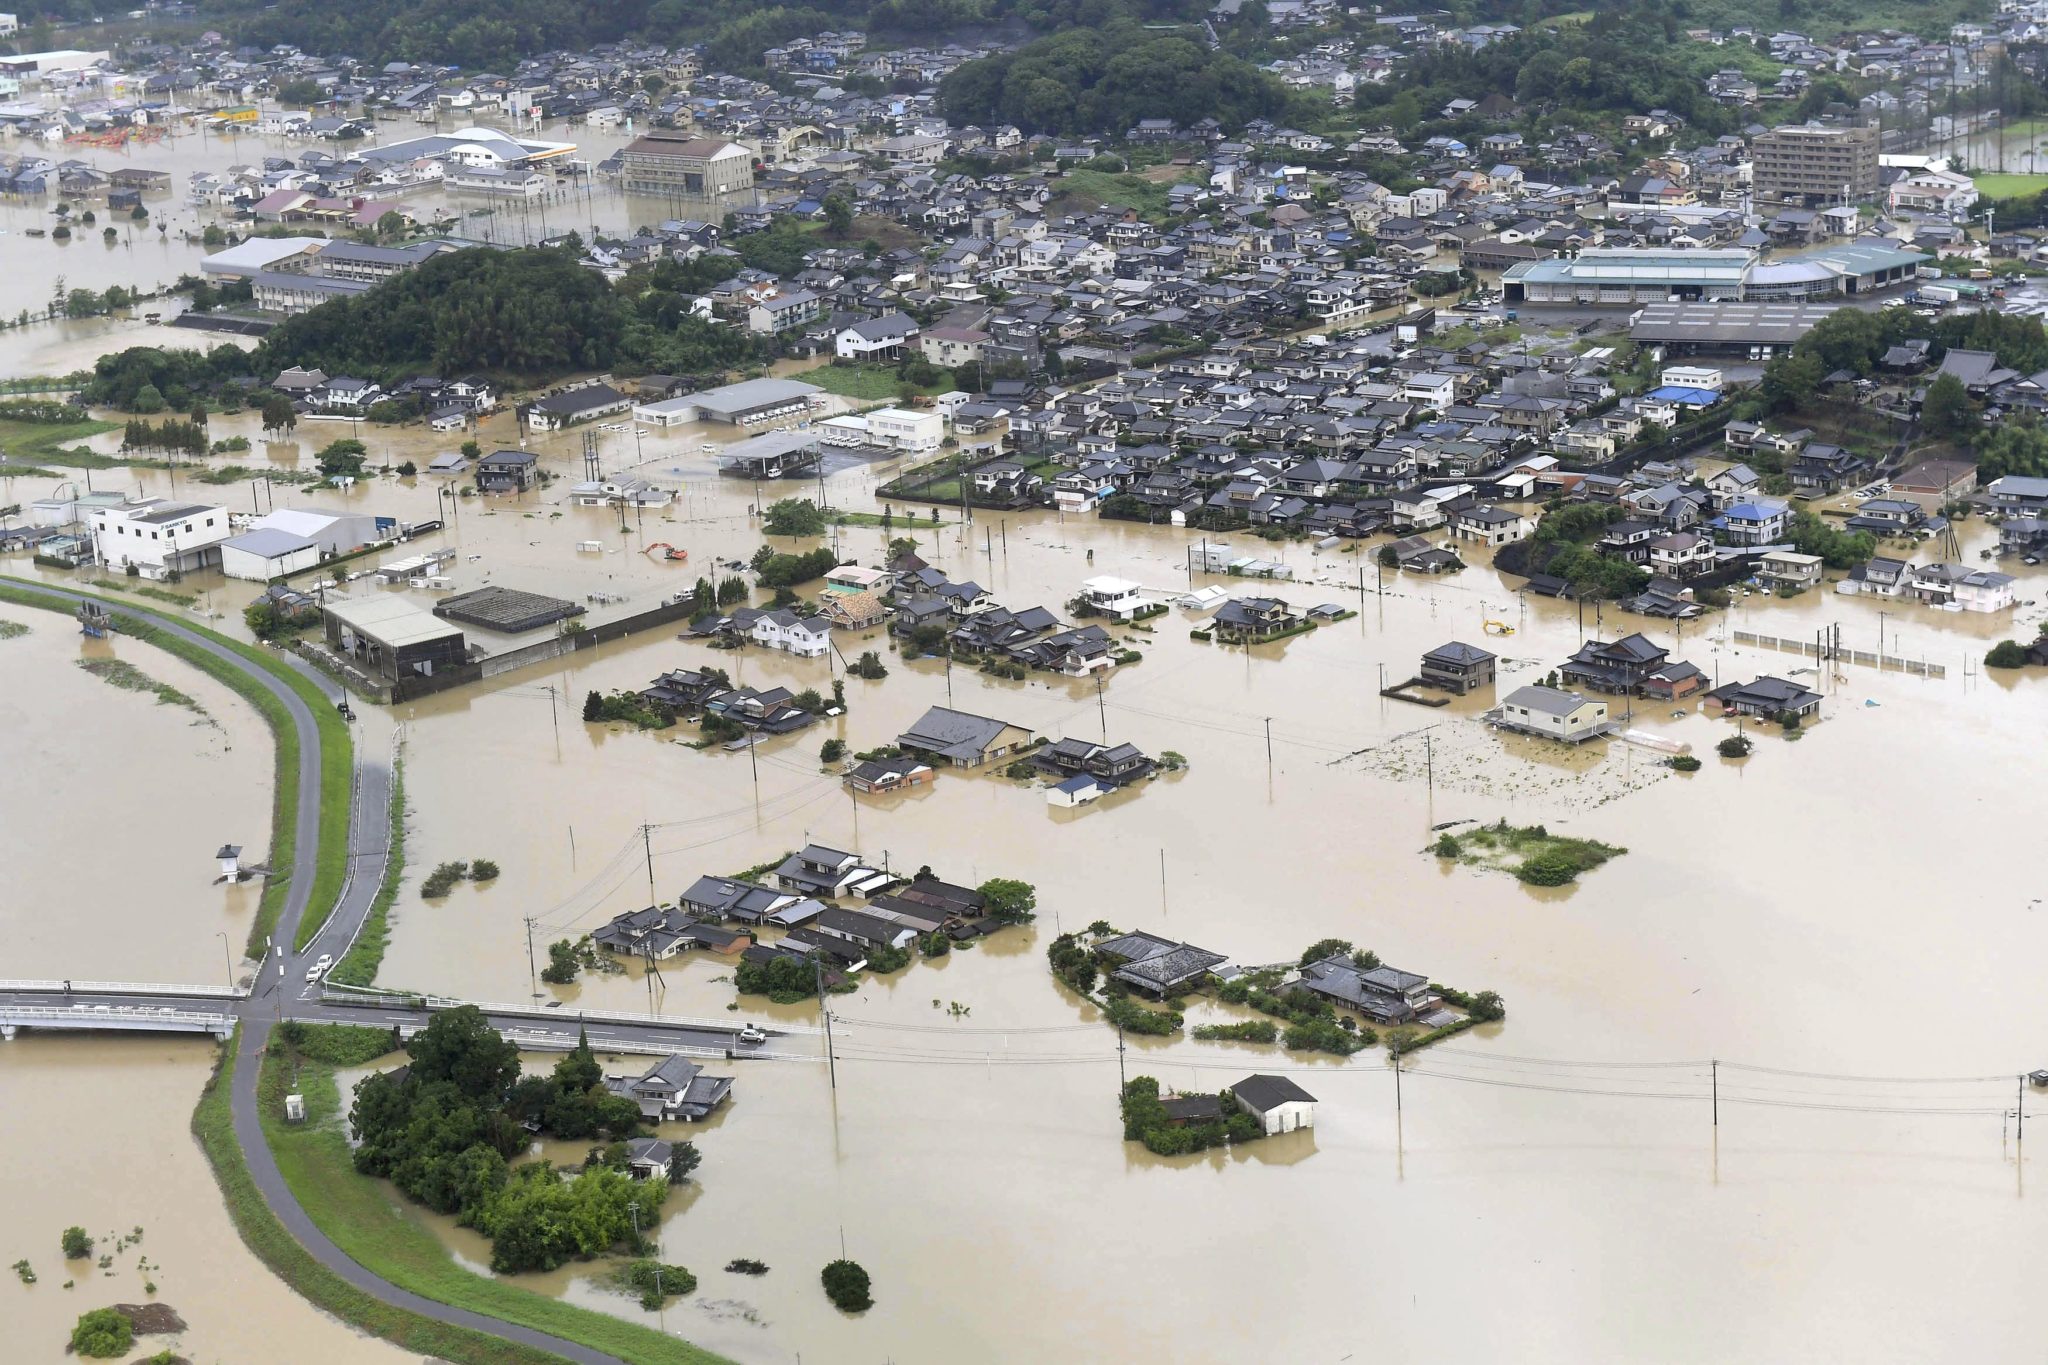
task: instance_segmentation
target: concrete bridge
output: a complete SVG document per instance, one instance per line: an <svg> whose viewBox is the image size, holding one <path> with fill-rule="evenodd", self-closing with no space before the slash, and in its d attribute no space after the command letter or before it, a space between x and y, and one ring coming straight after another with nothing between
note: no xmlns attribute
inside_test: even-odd
<svg viewBox="0 0 2048 1365"><path fill-rule="evenodd" d="M248 990L181 984L50 980L0 980L0 1038L13 1039L22 1028L55 1031L205 1032L224 1039L231 1034L236 1019L251 1009L281 1019L395 1029L401 1041L423 1029L435 1012L475 1003L491 1026L525 1050L567 1052L584 1032L600 1052L749 1060L819 1060L816 1028L782 1025L758 1028L767 1039L750 1043L741 1037L745 1024L730 1021L612 1011L572 1011L533 1005L469 1002L447 996L328 986L294 1000L273 999L273 1010L250 1004Z"/></svg>

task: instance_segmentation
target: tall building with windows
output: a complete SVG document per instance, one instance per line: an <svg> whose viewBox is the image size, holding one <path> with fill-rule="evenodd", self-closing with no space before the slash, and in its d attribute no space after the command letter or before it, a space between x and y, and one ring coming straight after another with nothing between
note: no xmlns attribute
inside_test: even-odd
<svg viewBox="0 0 2048 1365"><path fill-rule="evenodd" d="M1755 193L1760 199L1794 201L1810 205L1874 201L1878 194L1879 128L1865 125L1800 124L1780 126L1754 138L1751 149Z"/></svg>
<svg viewBox="0 0 2048 1365"><path fill-rule="evenodd" d="M753 154L742 145L717 137L680 137L655 133L637 139L619 153L619 180L626 193L665 197L712 197L750 190L753 186Z"/></svg>

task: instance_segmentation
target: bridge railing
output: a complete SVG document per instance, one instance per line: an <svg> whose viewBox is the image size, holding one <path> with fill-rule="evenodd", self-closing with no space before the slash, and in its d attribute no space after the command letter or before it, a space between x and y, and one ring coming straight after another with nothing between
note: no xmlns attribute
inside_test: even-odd
<svg viewBox="0 0 2048 1365"><path fill-rule="evenodd" d="M139 1006L80 1006L70 1008L32 1007L0 1007L0 1021L12 1024L31 1024L41 1022L58 1022L72 1024L110 1023L117 1021L138 1024L161 1025L181 1024L209 1028L231 1028L235 1019L231 1014Z"/></svg>
<svg viewBox="0 0 2048 1365"><path fill-rule="evenodd" d="M325 1004L358 1005L375 1008L443 1010L470 1003L487 1015L508 1015L556 1020L574 1018L590 1022L620 1023L646 1027L692 1028L731 1034L746 1026L746 1021L704 1019L695 1017L581 1009L550 1009L529 1004L471 1001L425 993L363 994L347 987L323 988L321 998ZM771 1035L820 1035L824 1030L809 1026L776 1023L756 1025Z"/></svg>
<svg viewBox="0 0 2048 1365"><path fill-rule="evenodd" d="M245 999L249 993L245 987L217 987L186 984L116 982L74 979L0 979L0 992L30 993L34 992L117 995L148 995L221 999Z"/></svg>

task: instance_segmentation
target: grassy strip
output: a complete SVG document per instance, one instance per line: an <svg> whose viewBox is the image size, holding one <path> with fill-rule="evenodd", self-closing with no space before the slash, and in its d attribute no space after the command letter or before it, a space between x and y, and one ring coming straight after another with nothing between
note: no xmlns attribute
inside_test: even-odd
<svg viewBox="0 0 2048 1365"><path fill-rule="evenodd" d="M317 1262L278 1221L257 1189L233 1133L230 1093L235 1064L235 1044L229 1043L193 1114L192 1129L211 1165L237 1230L252 1252L296 1293L346 1322L410 1351L464 1365L568 1365L563 1357L434 1320L383 1303Z"/></svg>
<svg viewBox="0 0 2048 1365"><path fill-rule="evenodd" d="M259 958L281 915L296 847L298 734L283 704L249 677L196 646L151 624L149 618L123 614L116 621L121 633L180 657L243 696L264 718L275 738L276 764L269 876L245 948L250 957ZM325 922L339 896L346 869L353 747L346 727L317 686L263 651L187 622L181 625L235 651L252 667L268 671L297 693L310 709L320 734L322 765L321 852L307 914L300 926L297 946L304 946ZM0 601L69 614L69 604L32 590L19 580L0 580Z"/></svg>
<svg viewBox="0 0 2048 1365"><path fill-rule="evenodd" d="M349 1256L385 1280L431 1299L550 1333L644 1365L731 1365L720 1357L646 1327L532 1293L511 1282L476 1275L458 1266L431 1230L411 1215L386 1183L356 1174L338 1119L342 1106L331 1067L310 1060L300 1068L298 1083L307 1105L307 1121L301 1125L286 1125L280 1116L287 1072L281 1050L266 1056L258 1093L264 1128L284 1178L317 1226ZM492 1360L525 1359L506 1348Z"/></svg>
<svg viewBox="0 0 2048 1365"><path fill-rule="evenodd" d="M394 760L386 866L383 879L356 940L328 974L328 980L337 984L367 986L374 982L389 943L389 916L404 870L404 819L405 813L402 760Z"/></svg>
<svg viewBox="0 0 2048 1365"><path fill-rule="evenodd" d="M338 1067L363 1066L400 1049L395 1030L352 1025L311 1023L295 1020L282 1024L278 1034L300 1058Z"/></svg>

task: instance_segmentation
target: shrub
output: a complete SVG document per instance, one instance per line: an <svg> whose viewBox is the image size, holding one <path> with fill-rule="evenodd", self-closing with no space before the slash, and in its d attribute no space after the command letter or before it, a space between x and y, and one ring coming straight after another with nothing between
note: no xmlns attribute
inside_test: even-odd
<svg viewBox="0 0 2048 1365"><path fill-rule="evenodd" d="M1667 766L1679 772L1691 772L1698 771L1702 766L1701 760L1691 755L1678 755L1667 760Z"/></svg>
<svg viewBox="0 0 2048 1365"><path fill-rule="evenodd" d="M78 1259L89 1257L93 1251L94 1239L89 1236L82 1227L73 1226L65 1229L61 1235L61 1247L65 1258Z"/></svg>
<svg viewBox="0 0 2048 1365"><path fill-rule="evenodd" d="M888 670L875 651L866 651L860 655L850 671L856 676L866 680L878 680L887 676Z"/></svg>
<svg viewBox="0 0 2048 1365"><path fill-rule="evenodd" d="M1738 759L1747 757L1752 751L1754 743L1744 735L1727 736L1716 744L1716 751L1722 757L1728 759Z"/></svg>
<svg viewBox="0 0 2048 1365"><path fill-rule="evenodd" d="M470 878L478 882L494 880L500 875L500 868L494 861L487 859L478 859L470 864Z"/></svg>
<svg viewBox="0 0 2048 1365"><path fill-rule="evenodd" d="M837 763L843 759L848 748L843 741L838 739L827 739L821 746L819 758L821 762L827 765Z"/></svg>
<svg viewBox="0 0 2048 1365"><path fill-rule="evenodd" d="M1581 869L1579 861L1562 848L1548 848L1525 860L1515 868L1515 876L1526 884L1544 886L1557 886L1573 881Z"/></svg>
<svg viewBox="0 0 2048 1365"><path fill-rule="evenodd" d="M445 862L438 865L421 883L420 894L425 899L436 899L447 895L456 883L468 876L469 866L466 862Z"/></svg>
<svg viewBox="0 0 2048 1365"><path fill-rule="evenodd" d="M89 1311L78 1318L70 1338L71 1349L81 1356L97 1358L117 1358L126 1354L133 1347L134 1335L133 1326L127 1317L113 1308L102 1308Z"/></svg>
<svg viewBox="0 0 2048 1365"><path fill-rule="evenodd" d="M1986 656L1985 662L1988 667L2006 669L2019 668L2025 666L2028 661L2025 647L2013 640L2004 640L1993 646Z"/></svg>
<svg viewBox="0 0 2048 1365"><path fill-rule="evenodd" d="M1787 732L1797 731L1802 723L1799 715L1788 710L1779 714L1778 721L1782 728Z"/></svg>
<svg viewBox="0 0 2048 1365"><path fill-rule="evenodd" d="M828 1297L836 1307L848 1312L860 1312L872 1306L870 1277L863 1268L851 1260L840 1259L828 1263L821 1273L821 1282Z"/></svg>
<svg viewBox="0 0 2048 1365"><path fill-rule="evenodd" d="M1455 859L1460 856L1461 848L1455 836L1447 832L1440 836L1432 848L1435 856L1445 859Z"/></svg>
<svg viewBox="0 0 2048 1365"><path fill-rule="evenodd" d="M766 1274L770 1268L766 1263L748 1258L736 1258L728 1263L725 1268L729 1272L757 1276Z"/></svg>

